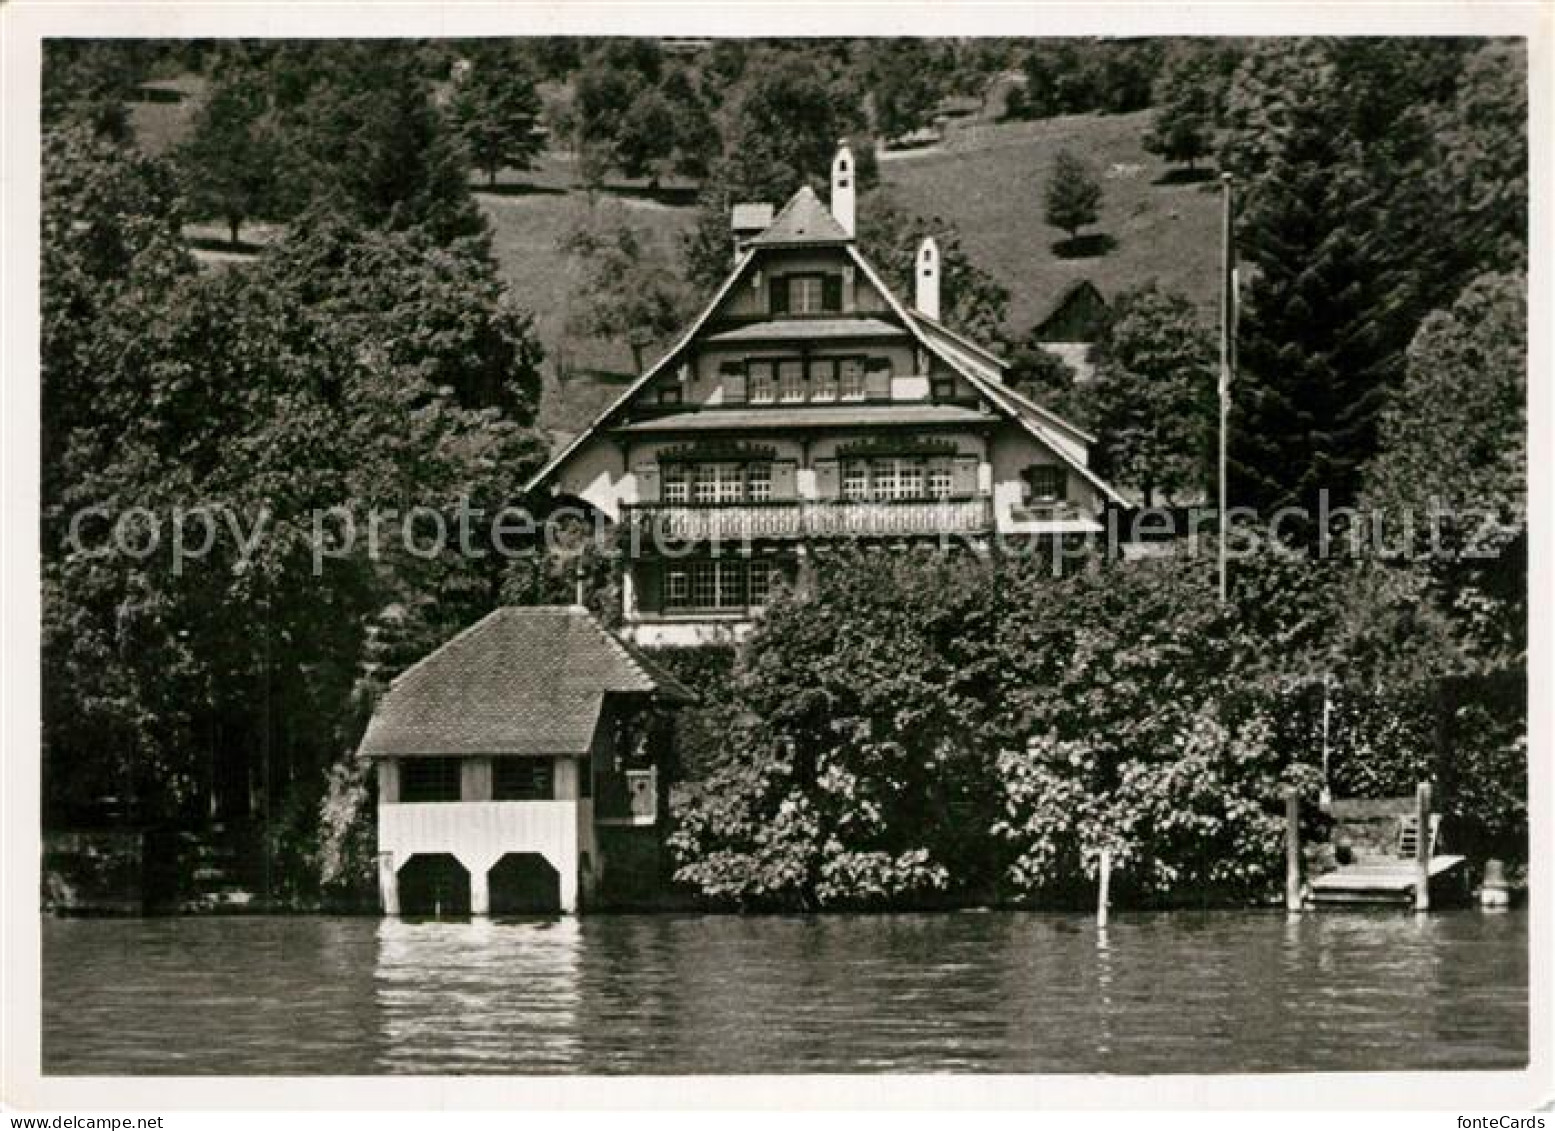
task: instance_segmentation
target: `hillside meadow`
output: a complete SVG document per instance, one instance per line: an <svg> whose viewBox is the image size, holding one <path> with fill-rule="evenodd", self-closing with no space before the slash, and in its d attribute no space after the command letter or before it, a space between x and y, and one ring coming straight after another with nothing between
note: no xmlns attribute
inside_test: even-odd
<svg viewBox="0 0 1555 1131"><path fill-rule="evenodd" d="M1209 323L1215 318L1219 249L1219 193L1214 179L1189 180L1173 173L1140 145L1152 111L1118 115L1082 114L1024 122L969 121L953 127L939 146L882 155L882 184L909 210L955 225L971 258L1010 291L1008 334L1023 336L1070 284L1087 278L1109 297L1152 280L1188 295ZM559 248L563 234L588 205L568 152L547 152L532 170L503 172L494 188L472 179L476 199L492 225L494 254L516 304L532 313L547 356L540 424L556 442L576 433L613 400L633 377L628 347L569 329L570 305L577 291L577 264ZM665 256L678 257L681 237L694 223L695 185L671 180L656 188L619 180L605 185L595 200L617 207ZM1079 255L1064 246L1063 235L1042 220L1042 191L1056 154L1065 147L1089 161L1105 186L1100 222L1082 232ZM132 106L132 120L145 149L168 154L188 128L199 81L171 83L191 96L182 103L143 103ZM245 258L226 248L220 224L191 224L187 232L201 259L214 263ZM244 228L244 241L251 249L276 237L277 228L253 223Z"/></svg>

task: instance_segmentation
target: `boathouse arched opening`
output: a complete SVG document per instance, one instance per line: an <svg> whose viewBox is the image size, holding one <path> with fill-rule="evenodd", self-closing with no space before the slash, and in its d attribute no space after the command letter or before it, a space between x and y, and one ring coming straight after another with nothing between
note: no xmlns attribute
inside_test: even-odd
<svg viewBox="0 0 1555 1131"><path fill-rule="evenodd" d="M540 853L508 853L501 857L488 873L490 909L491 916L512 916L546 914L558 914L561 910L561 880L559 871Z"/></svg>
<svg viewBox="0 0 1555 1131"><path fill-rule="evenodd" d="M447 853L414 854L397 870L400 910L403 917L465 917L471 913L471 896L470 873L454 855Z"/></svg>

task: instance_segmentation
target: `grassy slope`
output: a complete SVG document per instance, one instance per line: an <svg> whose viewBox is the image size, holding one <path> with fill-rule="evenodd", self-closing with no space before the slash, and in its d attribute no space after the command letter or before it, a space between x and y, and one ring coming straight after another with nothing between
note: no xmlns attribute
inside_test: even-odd
<svg viewBox="0 0 1555 1131"><path fill-rule="evenodd" d="M1213 183L1155 184L1165 170L1161 162L1143 151L1139 140L1149 122L1149 111L1117 116L1086 115L979 127L952 136L944 149L885 160L881 165L883 181L904 205L925 216L941 216L957 225L969 256L1011 290L1009 330L1023 335L1061 291L1073 281L1087 277L1108 297L1152 279L1188 295L1209 319L1215 310L1219 247L1217 186ZM1042 217L1042 192L1055 154L1065 146L1092 163L1103 179L1104 193L1101 222L1087 231L1103 233L1117 242L1106 255L1064 260L1053 249L1064 234L1047 226ZM1140 166L1136 175L1108 176L1113 165Z"/></svg>
<svg viewBox="0 0 1555 1131"><path fill-rule="evenodd" d="M558 242L585 205L585 196L568 188L572 181L568 159L548 154L535 171L499 177L498 192L477 189L477 197L493 228L493 246L501 274L517 306L534 312L538 334L546 349L545 390L540 417L541 426L554 433L572 433L582 428L617 395L631 378L631 353L625 344L569 334L566 326L577 279L577 265L559 251ZM691 208L664 202L684 196L671 191L654 198L635 186L614 186L600 196L599 208L617 207L667 256L678 256L678 235L692 224Z"/></svg>
<svg viewBox="0 0 1555 1131"><path fill-rule="evenodd" d="M1150 112L1116 116L1085 115L1021 123L968 125L953 132L943 147L884 160L881 177L901 203L924 216L943 216L958 227L970 256L1010 289L1010 331L1023 334L1069 282L1088 277L1109 297L1151 279L1190 295L1210 321L1214 315L1218 254L1218 198L1213 184L1157 184L1165 168L1139 146ZM476 179L478 201L492 222L498 266L518 306L532 311L547 355L540 424L558 438L578 431L618 395L630 375L630 353L624 345L570 334L565 327L577 271L556 245L583 202L567 154L547 154L533 171L502 174L495 192ZM1053 247L1062 236L1041 220L1041 192L1056 151L1066 146L1088 159L1104 177L1103 220L1093 229L1116 242L1107 255L1065 259ZM600 198L617 206L670 256L678 255L679 235L692 224L691 187L674 184L653 195L638 185L612 185ZM180 105L134 104L131 113L143 146L159 153L169 149L188 126L191 102ZM215 261L231 258L219 245L225 234L218 225L190 225L190 234L202 257ZM245 240L264 243L275 231L258 224L244 230ZM1133 175L1107 176L1114 165L1139 167Z"/></svg>

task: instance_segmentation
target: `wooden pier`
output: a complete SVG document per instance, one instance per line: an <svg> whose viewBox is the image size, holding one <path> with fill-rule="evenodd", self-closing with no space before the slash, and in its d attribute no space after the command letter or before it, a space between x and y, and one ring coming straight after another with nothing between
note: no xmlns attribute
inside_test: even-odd
<svg viewBox="0 0 1555 1131"><path fill-rule="evenodd" d="M1418 901L1419 877L1412 861L1383 859L1362 860L1315 878L1310 886L1306 903L1315 907L1351 905L1396 905L1402 907L1415 907ZM1452 855L1436 855L1428 863L1426 909L1434 902L1439 903L1451 893L1465 857Z"/></svg>
<svg viewBox="0 0 1555 1131"><path fill-rule="evenodd" d="M1430 785L1422 783L1415 797L1376 802L1334 802L1334 814L1342 828L1347 827L1358 834L1353 859L1333 871L1315 877L1308 886L1305 902L1307 906L1393 905L1427 912L1433 903L1464 893L1464 857L1436 852L1440 817L1432 812ZM1361 831L1369 824L1374 829L1382 825L1392 833L1385 839Z"/></svg>

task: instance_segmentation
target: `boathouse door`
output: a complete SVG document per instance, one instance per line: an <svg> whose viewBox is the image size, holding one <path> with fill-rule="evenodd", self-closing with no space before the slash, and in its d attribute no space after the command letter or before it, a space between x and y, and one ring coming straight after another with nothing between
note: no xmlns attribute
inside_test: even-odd
<svg viewBox="0 0 1555 1131"><path fill-rule="evenodd" d="M454 855L446 853L413 854L398 871L400 914L405 917L468 917L471 911L470 873Z"/></svg>
<svg viewBox="0 0 1555 1131"><path fill-rule="evenodd" d="M512 916L558 914L561 909L560 876L557 870L543 855L536 853L507 853L493 866L488 875L491 916Z"/></svg>

